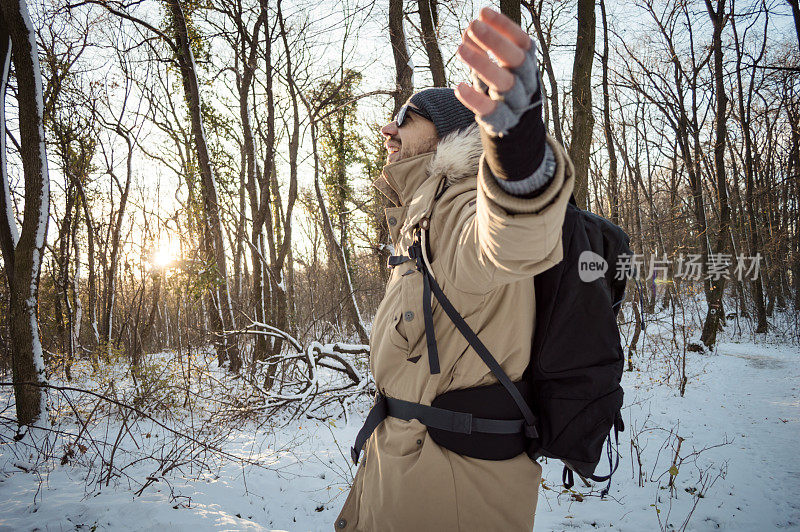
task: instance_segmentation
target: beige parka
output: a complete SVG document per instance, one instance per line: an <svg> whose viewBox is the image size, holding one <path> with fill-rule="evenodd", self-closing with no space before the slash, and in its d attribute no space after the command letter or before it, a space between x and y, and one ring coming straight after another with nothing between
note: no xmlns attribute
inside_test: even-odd
<svg viewBox="0 0 800 532"><path fill-rule="evenodd" d="M529 361L535 309L533 276L562 260L561 229L575 179L572 164L562 147L548 136L557 163L555 177L544 192L531 200L508 195L497 185L485 164L477 125L449 135L439 142L435 151L388 164L375 185L398 206L385 210L396 255L406 255L413 240L412 229L424 219L429 218L432 273L451 302L492 353L513 382L520 379ZM459 455L436 444L417 420L405 421L389 416L374 432L365 445L353 485L334 526L337 531L531 531L541 477L541 467L524 453L510 460L489 461ZM378 389L387 396L429 405L437 395L453 390L497 383L495 378L433 298L432 310L442 372L430 375L422 310L422 275L411 261L393 268L384 297L376 313L372 327L370 367ZM442 179L449 185L438 200L433 199Z"/></svg>

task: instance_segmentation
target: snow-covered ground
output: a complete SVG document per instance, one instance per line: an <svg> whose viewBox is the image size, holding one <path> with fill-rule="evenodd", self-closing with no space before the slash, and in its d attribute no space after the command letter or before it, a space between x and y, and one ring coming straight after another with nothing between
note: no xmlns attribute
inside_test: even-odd
<svg viewBox="0 0 800 532"><path fill-rule="evenodd" d="M609 497L601 501L598 487L565 490L560 486L561 469L558 463L544 464L545 473L536 519L536 530L680 530L688 518L688 530L800 530L800 348L770 337L748 342L726 335L713 354L688 353L686 394L681 398L677 386L677 356L669 344L669 328L655 324L642 338L635 371L624 374L626 430L620 440L621 461ZM190 471L177 472L149 485L139 497L122 478L113 478L108 487L86 491L87 468L74 461L37 469L13 451L9 433L2 434L0 449L0 530L57 530L80 529L147 530L331 530L353 474L347 451L368 408L366 397L350 407L349 421L296 420L278 430L258 426L255 420L244 422L223 441L224 451L262 464L258 466L224 461L194 480ZM153 468L152 463L133 464L125 471L133 477L146 478ZM152 439L166 436L154 425ZM2 389L4 405L11 390Z"/></svg>

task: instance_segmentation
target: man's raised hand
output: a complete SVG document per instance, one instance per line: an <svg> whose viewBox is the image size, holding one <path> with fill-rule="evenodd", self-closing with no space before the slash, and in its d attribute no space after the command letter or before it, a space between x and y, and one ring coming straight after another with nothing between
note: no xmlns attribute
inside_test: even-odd
<svg viewBox="0 0 800 532"><path fill-rule="evenodd" d="M473 72L473 85L463 82L458 85L455 91L459 100L475 113L478 121L490 135L502 136L518 123L522 114L533 106L539 105L540 101L531 102L533 96L539 90L539 74L536 62L534 43L521 27L506 16L487 7L481 10L478 19L472 21L464 33L458 51L459 57ZM497 62L490 59L490 52Z"/></svg>

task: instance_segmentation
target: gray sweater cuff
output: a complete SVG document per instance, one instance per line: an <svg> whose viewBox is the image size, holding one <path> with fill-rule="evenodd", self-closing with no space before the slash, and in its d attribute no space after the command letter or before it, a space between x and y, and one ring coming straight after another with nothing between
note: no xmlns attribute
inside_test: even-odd
<svg viewBox="0 0 800 532"><path fill-rule="evenodd" d="M529 176L523 179L514 181L494 178L501 189L507 193L517 196L527 195L545 187L552 179L555 174L556 166L556 160L552 149L549 144L546 144L542 162L538 168Z"/></svg>

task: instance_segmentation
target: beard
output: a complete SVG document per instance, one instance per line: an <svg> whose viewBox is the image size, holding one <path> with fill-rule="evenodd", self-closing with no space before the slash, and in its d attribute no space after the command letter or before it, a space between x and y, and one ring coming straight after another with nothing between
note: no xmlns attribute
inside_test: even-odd
<svg viewBox="0 0 800 532"><path fill-rule="evenodd" d="M400 149L393 153L387 155L386 163L389 164L401 161L401 160L425 153L430 152L435 150L438 140L435 136L431 138L420 138L409 141L403 142L396 138L390 139L400 144Z"/></svg>

